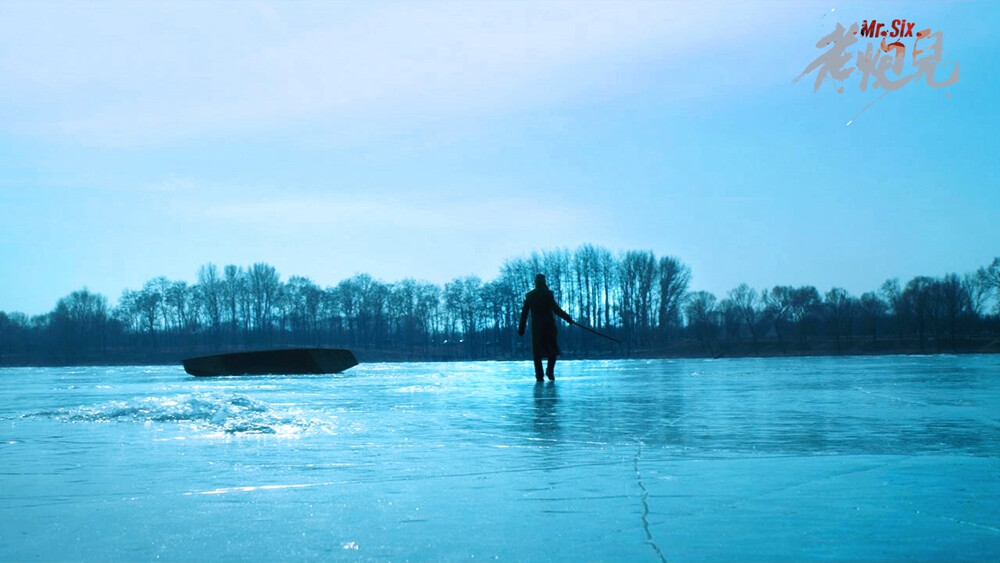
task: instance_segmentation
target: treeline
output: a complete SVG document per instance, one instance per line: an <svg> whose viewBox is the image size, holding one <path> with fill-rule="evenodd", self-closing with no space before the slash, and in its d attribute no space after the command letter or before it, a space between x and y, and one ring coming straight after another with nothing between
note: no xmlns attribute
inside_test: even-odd
<svg viewBox="0 0 1000 563"><path fill-rule="evenodd" d="M561 343L567 357L618 357L1000 351L1000 258L972 273L887 281L879 288L855 297L839 287L823 293L813 286L778 286L757 291L743 283L721 298L706 291L691 291L691 269L675 257L656 257L651 251L612 252L605 248L587 244L574 250L560 249L505 261L497 278L488 282L474 276L458 278L441 286L410 279L388 284L363 273L324 288L306 277L293 276L284 281L274 267L261 262L248 267L203 265L194 284L160 277L147 281L141 289L124 291L116 305L85 288L60 299L51 313L37 316L0 312L0 365L174 362L193 354L266 347L331 346L352 348L362 360L522 359L529 356L530 341L515 335L521 305L536 273L544 272L558 301L576 320L623 340L621 346L567 326L561 330Z"/></svg>

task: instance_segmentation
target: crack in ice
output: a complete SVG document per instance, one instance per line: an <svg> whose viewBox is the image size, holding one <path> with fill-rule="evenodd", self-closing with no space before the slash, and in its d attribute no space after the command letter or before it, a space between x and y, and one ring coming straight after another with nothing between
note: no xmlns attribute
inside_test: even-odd
<svg viewBox="0 0 1000 563"><path fill-rule="evenodd" d="M652 535L648 518L649 512L649 494L642 480L641 474L638 467L638 462L641 456L642 450L642 443L640 440L637 451L633 459L633 465L638 485L642 493L641 498L642 509L641 518L642 526L645 533L647 542L652 548L662 563L667 563L667 561Z"/></svg>

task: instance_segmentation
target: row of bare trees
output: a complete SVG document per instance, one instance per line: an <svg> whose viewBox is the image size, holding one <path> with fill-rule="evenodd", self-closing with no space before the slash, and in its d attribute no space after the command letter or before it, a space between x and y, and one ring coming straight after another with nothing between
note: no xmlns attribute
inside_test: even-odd
<svg viewBox="0 0 1000 563"><path fill-rule="evenodd" d="M563 347L570 356L696 355L879 352L996 351L1000 320L1000 258L966 276L916 277L905 284L889 279L878 289L855 297L839 287L822 293L813 286L779 286L759 291L742 283L721 299L706 291L690 291L691 270L675 257L657 257L650 251L613 252L600 246L585 245L573 250L557 249L505 261L494 281L472 276L457 278L441 286L409 279L389 284L362 273L325 288L300 275L283 280L274 267L260 262L247 267L203 265L194 284L157 277L136 290L126 290L114 306L104 296L82 289L62 298L50 313L33 317L0 311L0 364L172 361L199 352L281 346L341 346L353 348L363 359L523 358L528 345L515 335L522 300L536 273L544 272L558 301L576 320L622 339L620 347L572 328L563 330Z"/></svg>
<svg viewBox="0 0 1000 563"><path fill-rule="evenodd" d="M936 352L951 351L999 351L1000 305L1000 259L995 259L991 265L961 277L952 273L939 278L920 276L913 278L904 287L898 279L886 280L878 290L866 292L856 298L837 286L822 294L813 286L777 286L759 292L743 283L730 291L725 299L719 301L710 293L700 291L689 294L684 305L690 335L708 345L722 335L723 341L748 341L753 349L767 343L783 352L809 350L821 343L837 354L846 350L865 351Z"/></svg>

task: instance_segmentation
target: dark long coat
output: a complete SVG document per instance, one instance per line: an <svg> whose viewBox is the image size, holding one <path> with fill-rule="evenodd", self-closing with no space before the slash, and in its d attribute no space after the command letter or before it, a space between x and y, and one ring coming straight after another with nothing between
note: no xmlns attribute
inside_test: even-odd
<svg viewBox="0 0 1000 563"><path fill-rule="evenodd" d="M523 304L518 331L523 335L529 313L531 317L531 324L533 357L538 358L544 357L554 358L560 354L558 344L557 329L554 315L557 315L568 322L572 322L571 316L559 307L554 298L553 292L546 287L537 287L527 293Z"/></svg>

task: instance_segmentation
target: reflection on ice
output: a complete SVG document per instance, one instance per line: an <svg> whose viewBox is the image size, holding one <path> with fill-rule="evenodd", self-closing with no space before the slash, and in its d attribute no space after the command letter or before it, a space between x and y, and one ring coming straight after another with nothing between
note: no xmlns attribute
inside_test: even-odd
<svg viewBox="0 0 1000 563"><path fill-rule="evenodd" d="M549 381L545 383L536 383L533 388L534 402L534 409L532 422L534 431L537 435L537 439L550 442L558 442L560 433L558 413L558 393L554 382Z"/></svg>

